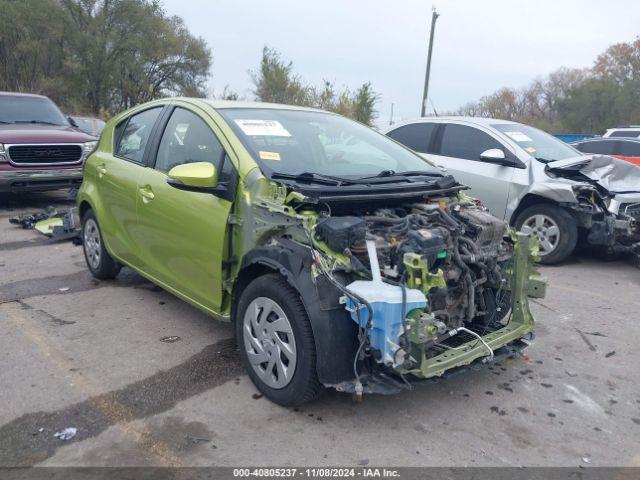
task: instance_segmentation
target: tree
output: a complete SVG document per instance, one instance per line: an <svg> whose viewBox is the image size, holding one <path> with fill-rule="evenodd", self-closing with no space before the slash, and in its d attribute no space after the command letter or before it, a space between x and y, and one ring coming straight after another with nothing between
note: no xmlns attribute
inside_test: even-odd
<svg viewBox="0 0 640 480"><path fill-rule="evenodd" d="M280 53L274 49L264 46L259 69L255 72L250 72L251 77L255 87L254 92L256 98L264 102L268 102L299 105L309 105L311 91L309 87L304 85L298 76L292 73L293 67L292 62L285 63L282 59Z"/></svg>
<svg viewBox="0 0 640 480"><path fill-rule="evenodd" d="M379 99L379 95L375 93L370 82L366 82L354 92L345 87L339 91L331 81L325 80L321 88L308 85L297 75L293 71L293 65L291 61L285 62L277 50L264 46L260 67L257 71L249 71L255 87L253 91L256 99L261 101L314 107L338 113L350 117L370 126L376 118L375 106Z"/></svg>
<svg viewBox="0 0 640 480"><path fill-rule="evenodd" d="M113 113L141 102L169 95L204 96L206 82L211 64L211 53L202 39L193 37L179 17L166 15L157 0L0 0L0 89L42 93L50 96L67 110L98 114L102 112Z"/></svg>
<svg viewBox="0 0 640 480"><path fill-rule="evenodd" d="M356 91L352 98L353 111L351 116L356 120L367 125L371 125L377 116L377 112L375 109L375 105L380 98L379 94L375 93L373 90L370 82L366 82Z"/></svg>
<svg viewBox="0 0 640 480"><path fill-rule="evenodd" d="M603 53L597 57L593 69L593 73L597 76L601 78L607 77L621 85L629 81L633 81L640 80L640 36L635 41L628 43L619 43L611 46Z"/></svg>
<svg viewBox="0 0 640 480"><path fill-rule="evenodd" d="M169 95L205 96L204 86L211 63L211 54L203 40L191 36L180 18L167 16L157 1L139 0L60 0L68 15L67 25L70 32L69 50L77 66L77 74L82 80L90 110L97 114L101 109L117 111L145 101Z"/></svg>
<svg viewBox="0 0 640 480"><path fill-rule="evenodd" d="M24 92L39 92L47 94L57 100L64 99L68 93L70 85L61 78L66 68L64 56L65 41L63 23L64 12L54 0L34 0L28 1L0 0L0 73L0 90Z"/></svg>
<svg viewBox="0 0 640 480"><path fill-rule="evenodd" d="M240 95L237 92L230 89L229 85L225 85L220 95L213 95L214 98L217 98L221 100L237 101L240 99Z"/></svg>
<svg viewBox="0 0 640 480"><path fill-rule="evenodd" d="M640 122L640 37L632 42L612 45L596 59L591 69L576 69L560 68L546 77L537 79L525 88L515 89L504 88L475 102L465 104L455 113L508 119L530 124L547 130L592 133L602 132L607 128L617 124Z"/></svg>
<svg viewBox="0 0 640 480"><path fill-rule="evenodd" d="M585 70L560 68L545 78L537 78L528 86L520 89L502 88L491 94L483 97L477 102L471 102L466 104L455 113L462 115L477 116L510 120L530 124L548 130L555 130L560 128L558 117L558 102L565 97L570 90L579 86L584 80L586 76Z"/></svg>
<svg viewBox="0 0 640 480"><path fill-rule="evenodd" d="M567 130L578 133L584 133L602 131L611 126L619 124L621 114L616 100L619 96L621 87L610 78L589 78L582 84L570 90L565 98L561 99L558 103L559 118L561 123Z"/></svg>

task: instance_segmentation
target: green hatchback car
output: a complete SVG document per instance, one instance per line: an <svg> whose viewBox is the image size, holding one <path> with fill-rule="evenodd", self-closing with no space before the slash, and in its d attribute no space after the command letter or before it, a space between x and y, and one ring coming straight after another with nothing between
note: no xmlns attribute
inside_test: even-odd
<svg viewBox="0 0 640 480"><path fill-rule="evenodd" d="M297 405L314 399L325 386L354 394L399 392L467 368L519 354L533 337L534 325L526 297L544 295L544 283L532 266L537 251L533 239L514 233L476 201L464 195L465 187L405 147L365 126L332 113L291 106L178 98L159 100L135 107L108 121L97 148L87 160L77 202L82 221L83 245L88 269L99 279L115 278L124 265L214 317L234 322L241 358L252 381L263 394L280 405Z"/></svg>

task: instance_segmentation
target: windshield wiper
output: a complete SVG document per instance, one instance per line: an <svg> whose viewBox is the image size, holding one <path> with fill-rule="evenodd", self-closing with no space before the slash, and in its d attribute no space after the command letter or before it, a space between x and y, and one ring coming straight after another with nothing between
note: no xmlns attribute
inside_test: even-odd
<svg viewBox="0 0 640 480"><path fill-rule="evenodd" d="M51 122L38 120L17 120L12 123L19 124L41 124L50 125L61 126L63 125Z"/></svg>
<svg viewBox="0 0 640 480"><path fill-rule="evenodd" d="M290 179L298 182L321 183L332 185L353 184L353 181L345 178L331 176L310 172L304 172L297 174L289 174L277 172L273 172L270 178Z"/></svg>
<svg viewBox="0 0 640 480"><path fill-rule="evenodd" d="M537 160L544 163L549 163L554 161L556 160L551 159L543 158L545 157L541 157L535 156L537 157L533 157Z"/></svg>
<svg viewBox="0 0 640 480"><path fill-rule="evenodd" d="M362 180L378 178L390 177L394 177L398 176L402 177L415 176L442 176L442 174L437 172L421 171L408 171L396 172L393 170L384 170L373 176L362 177L357 180Z"/></svg>

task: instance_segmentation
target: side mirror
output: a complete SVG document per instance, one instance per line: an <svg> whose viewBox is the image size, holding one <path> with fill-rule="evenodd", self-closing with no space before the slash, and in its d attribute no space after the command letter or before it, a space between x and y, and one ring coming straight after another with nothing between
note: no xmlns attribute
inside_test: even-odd
<svg viewBox="0 0 640 480"><path fill-rule="evenodd" d="M180 165L173 167L168 173L167 183L175 188L183 190L207 193L212 193L216 191L217 184L217 174L215 166L207 162L195 162Z"/></svg>
<svg viewBox="0 0 640 480"><path fill-rule="evenodd" d="M495 148L493 149L489 149L482 152L480 156L480 160L490 163L506 166L514 166L514 162L511 160L506 158L505 152L501 149Z"/></svg>
<svg viewBox="0 0 640 480"><path fill-rule="evenodd" d="M70 116L68 116L67 119L70 125L76 128L79 128L79 126L77 122Z"/></svg>

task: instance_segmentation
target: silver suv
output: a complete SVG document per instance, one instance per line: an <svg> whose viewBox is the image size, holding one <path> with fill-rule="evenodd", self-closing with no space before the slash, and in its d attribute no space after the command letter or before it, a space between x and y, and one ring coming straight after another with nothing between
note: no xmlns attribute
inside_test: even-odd
<svg viewBox="0 0 640 480"><path fill-rule="evenodd" d="M508 221L523 232L537 236L540 241L541 262L549 264L558 263L571 254L578 242L603 247L609 251L624 252L638 252L640 239L640 167L604 155L585 155L554 137L535 128L514 122L484 118L460 117L434 117L409 121L390 127L385 134L419 153L429 160L445 169L459 181L471 187L471 195L480 199L493 214Z"/></svg>

